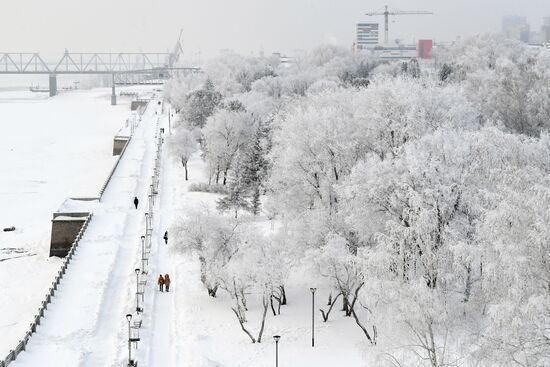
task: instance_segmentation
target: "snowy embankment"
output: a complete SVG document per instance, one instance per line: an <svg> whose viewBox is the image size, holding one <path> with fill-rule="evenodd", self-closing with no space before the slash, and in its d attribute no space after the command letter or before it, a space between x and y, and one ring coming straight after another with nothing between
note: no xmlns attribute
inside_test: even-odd
<svg viewBox="0 0 550 367"><path fill-rule="evenodd" d="M261 343L252 344L249 339L242 331L230 307L233 302L225 292L220 290L216 299L209 296L200 281L200 271L198 261L193 255L181 253L173 248L173 241L164 246L161 230L155 235L157 245L153 249L153 271L155 275L169 273L173 281L171 293L156 292L146 299L145 309L153 307L153 316L147 316L149 325L142 333L142 340L150 340L148 347L138 349L138 362L150 366L171 366L186 365L196 367L274 366L275 357L274 335L281 335L279 346L279 365L300 367L307 366L328 366L344 364L351 366L365 365L365 353L368 349L366 340L350 317L343 317L341 313L333 312L328 323L323 323L318 308L326 308L327 290L319 289L316 295L315 320L315 347L311 348L311 295L309 287L317 285L297 273L292 276L287 289L288 305L283 307L280 316L273 317L269 309L266 324L266 329ZM206 166L198 151L189 161L189 181L185 181L184 170L178 160L170 157L164 151L160 196L161 211L158 228L172 228L186 212L194 209L215 210L215 201L221 196L214 194L187 191L191 183L207 182ZM260 326L261 300L251 297L248 327L256 334ZM270 231L271 226L265 217L259 217L257 227Z"/></svg>
<svg viewBox="0 0 550 367"><path fill-rule="evenodd" d="M49 98L43 95L24 91L0 93L0 201L2 208L0 216L0 314L0 358L4 357L23 335L53 279L54 273L59 269L60 259L48 257L52 215L67 196L95 196L110 170L116 157L112 157L112 139L129 114L129 100L120 99L118 106L110 106L110 89L96 89L88 91L76 91ZM15 226L16 230L12 232L2 232L3 227Z"/></svg>
<svg viewBox="0 0 550 367"><path fill-rule="evenodd" d="M122 316L132 309L135 274L133 270L137 264L140 240L146 208L148 184L152 168L152 159L154 151L154 130L157 119L157 104L150 105L123 156L101 201L94 210L94 218L82 240L57 294L47 312L41 326L31 339L26 352L21 354L14 366L35 366L39 364L46 366L105 366L117 364L125 355L126 319ZM142 203L137 211L133 206L134 195L138 197Z"/></svg>

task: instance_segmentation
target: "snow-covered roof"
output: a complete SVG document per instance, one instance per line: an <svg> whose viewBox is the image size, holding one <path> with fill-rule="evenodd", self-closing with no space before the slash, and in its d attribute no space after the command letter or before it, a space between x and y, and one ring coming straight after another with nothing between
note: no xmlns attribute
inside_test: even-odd
<svg viewBox="0 0 550 367"><path fill-rule="evenodd" d="M94 208L98 204L99 200L98 198L67 198L61 205L57 211L59 213L78 213L89 212L87 213L93 212Z"/></svg>

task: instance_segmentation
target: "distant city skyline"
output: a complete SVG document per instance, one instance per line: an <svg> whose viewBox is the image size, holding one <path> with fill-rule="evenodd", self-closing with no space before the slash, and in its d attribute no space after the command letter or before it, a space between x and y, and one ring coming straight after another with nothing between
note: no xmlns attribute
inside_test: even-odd
<svg viewBox="0 0 550 367"><path fill-rule="evenodd" d="M382 8L386 3L391 7L403 10L431 10L435 15L394 16L390 20L390 39L400 38L407 43L423 38L446 41L479 33L501 32L502 16L515 15L525 17L533 29L540 29L542 18L550 15L550 2L541 0L516 1L512 0L464 0L451 3L438 0L402 0L386 1L282 0L276 1L234 0L230 2L219 0L209 0L201 2L186 0L165 0L161 2L138 0L97 0L93 1L63 0L22 0L4 3L0 15L0 32L3 36L0 45L0 51L39 51L45 54L60 55L65 48L75 51L165 51L172 48L180 29L184 29L183 44L187 56L204 58L216 55L221 49L231 49L245 55L276 52L291 54L295 50L306 50L326 42L352 48L357 22L378 22L383 34L383 16L367 17L364 13Z"/></svg>

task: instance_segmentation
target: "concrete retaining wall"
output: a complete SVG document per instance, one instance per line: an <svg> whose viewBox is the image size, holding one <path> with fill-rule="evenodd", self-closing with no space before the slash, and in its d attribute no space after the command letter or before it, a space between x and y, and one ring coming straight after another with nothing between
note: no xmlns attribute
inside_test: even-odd
<svg viewBox="0 0 550 367"><path fill-rule="evenodd" d="M124 149L130 138L126 136L115 136L113 142L113 156L116 156L121 154L121 153Z"/></svg>
<svg viewBox="0 0 550 367"><path fill-rule="evenodd" d="M75 239L79 233L90 213L81 212L71 213L64 213L58 212L53 214L51 236L50 251L49 256L65 257L68 254Z"/></svg>
<svg viewBox="0 0 550 367"><path fill-rule="evenodd" d="M135 111L139 109L138 108L143 106L143 107L147 105L149 101L150 100L135 100L131 102L131 111Z"/></svg>

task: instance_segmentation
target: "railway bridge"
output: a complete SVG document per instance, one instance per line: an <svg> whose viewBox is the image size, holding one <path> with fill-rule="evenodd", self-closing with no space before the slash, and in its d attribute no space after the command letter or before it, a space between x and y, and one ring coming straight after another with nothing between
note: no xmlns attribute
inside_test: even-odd
<svg viewBox="0 0 550 367"><path fill-rule="evenodd" d="M60 59L54 60L46 60L37 52L32 53L18 52L0 52L0 74L43 75L49 75L49 95L54 97L57 93L57 75L112 75L112 87L111 104L116 105L115 85L161 84L171 76L178 73L189 73L198 72L200 68L179 66L178 61L183 50L179 39L173 52L158 53L144 52L125 52L115 53L101 52L75 53L65 50Z"/></svg>

